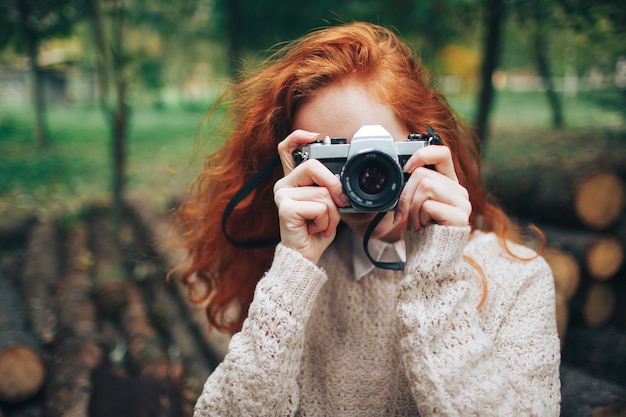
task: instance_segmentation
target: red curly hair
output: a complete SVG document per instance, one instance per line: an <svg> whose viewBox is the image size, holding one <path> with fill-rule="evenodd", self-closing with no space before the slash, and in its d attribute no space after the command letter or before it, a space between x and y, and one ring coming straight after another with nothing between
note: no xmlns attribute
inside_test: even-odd
<svg viewBox="0 0 626 417"><path fill-rule="evenodd" d="M226 91L206 117L211 117L221 102L227 104L229 131L223 146L205 159L205 168L195 181L189 195L177 211L175 218L175 229L181 234L183 246L188 250L188 262L179 277L188 288L191 301L205 305L210 325L223 331L234 332L240 330L253 296L256 284L271 264L274 248L242 249L231 245L221 231L221 217L225 207L238 189L277 154L277 144L292 131L292 121L300 105L322 87L350 78L365 82L378 100L392 108L400 121L412 132L423 132L428 124L435 129L452 152L459 181L468 190L473 210L470 220L472 230L478 229L495 232L503 242L516 230L505 213L492 203L481 181L479 142L471 128L459 119L444 97L431 86L430 76L408 47L391 30L369 23L352 23L317 30L280 48L250 77ZM278 217L272 191L273 185L283 175L280 167L232 212L227 233L239 241L267 239L279 235Z"/></svg>

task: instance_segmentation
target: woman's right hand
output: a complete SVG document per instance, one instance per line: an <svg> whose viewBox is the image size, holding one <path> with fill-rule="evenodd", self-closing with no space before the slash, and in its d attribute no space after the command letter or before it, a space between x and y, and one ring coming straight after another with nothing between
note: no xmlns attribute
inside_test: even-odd
<svg viewBox="0 0 626 417"><path fill-rule="evenodd" d="M274 197L278 210L280 227L281 243L285 246L296 250L313 262L317 262L322 254L335 238L336 229L340 221L340 214L338 208L347 205L347 199L343 193L340 180L326 167L320 162L314 159L308 160L297 166L293 159L293 151L317 139L319 134L300 130L296 130L279 143L278 149L284 173L284 177L275 183L274 190Z"/></svg>

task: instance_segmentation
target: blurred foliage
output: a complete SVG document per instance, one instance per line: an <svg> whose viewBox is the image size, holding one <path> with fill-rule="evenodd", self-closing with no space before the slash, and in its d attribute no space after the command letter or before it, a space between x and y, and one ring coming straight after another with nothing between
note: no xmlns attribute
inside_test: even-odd
<svg viewBox="0 0 626 417"><path fill-rule="evenodd" d="M95 106L77 105L51 108L50 113L50 130L55 139L53 146L43 151L33 147L28 139L33 126L29 121L31 110L22 106L0 107L0 215L1 225L11 225L25 216L35 215L42 218L57 216L61 213L77 213L87 204L96 201L110 201L111 162L109 144L109 130L102 112ZM142 192L147 199L164 207L173 194L184 191L203 160L191 156L205 154L220 143L215 141L203 140L204 148L194 151L196 130L202 118L204 109L183 110L170 108L161 110L150 107L134 107L133 112L134 125L129 133L128 154L128 191L133 192ZM210 127L206 126L201 135L210 138Z"/></svg>
<svg viewBox="0 0 626 417"><path fill-rule="evenodd" d="M75 0L2 0L0 4L0 51L11 45L18 52L26 53L32 42L40 42L47 39L62 37L69 35L75 22L79 19L75 7Z"/></svg>
<svg viewBox="0 0 626 417"><path fill-rule="evenodd" d="M433 1L395 0L307 0L296 2L283 0L124 0L124 64L134 92L146 92L146 96L136 93L130 100L149 100L159 102L165 94L171 100L186 100L184 91L218 88L233 74L233 67L240 68L263 58L276 45L319 27L355 20L366 20L394 27L420 54L425 63L436 74L456 74L468 81L477 74L481 58L480 46L485 29L482 25L486 2L482 0L443 0ZM517 0L504 0L507 9L500 69L520 73L533 73L530 16L539 4L546 27L547 46L554 75L561 76L567 73L585 75L594 69L607 74L613 71L617 57L626 55L625 14L622 2L617 0L551 0L536 2ZM93 42L84 13L85 0L8 0L0 3L0 44L17 47L18 24L16 10L18 4L37 4L42 13L48 13L45 22L57 22L50 27L64 27L57 35L73 33L73 44L80 44L80 48L73 47L72 59L85 71L93 68L95 60ZM98 0L106 12L108 1ZM49 48L49 40L42 47Z"/></svg>
<svg viewBox="0 0 626 417"><path fill-rule="evenodd" d="M416 41L416 45L426 57L432 56L453 39L463 39L475 32L481 3L476 0L448 0L430 1L396 0L324 0L295 2L282 0L216 0L213 18L216 40L226 36L236 37L243 50L253 52L269 50L275 44L297 37L315 28L357 20L369 21L393 27L407 39ZM236 26L234 32L228 25Z"/></svg>
<svg viewBox="0 0 626 417"><path fill-rule="evenodd" d="M55 141L51 147L43 152L32 147L28 138L31 132L30 109L20 106L0 106L0 225L13 224L26 216L35 215L43 218L80 212L85 205L97 201L109 201L109 184L111 175L107 128L105 119L97 106L76 105L51 108L50 129ZM618 114L592 105L583 95L567 101L570 128L559 132L548 132L549 124L547 105L542 103L540 92L529 93L503 93L498 95L494 118L494 134L485 161L486 167L495 163L518 164L547 158L557 163L566 159L592 157L604 152L626 152L625 135L610 134L624 129ZM203 114L212 103L204 102L187 108L171 107L157 108L147 105L131 107L133 124L129 133L128 154L128 190L163 210L167 209L173 197L185 192L191 181L202 167L203 156L221 145L215 123L202 123ZM464 118L472 114L473 98L464 94L449 96L451 103Z"/></svg>
<svg viewBox="0 0 626 417"><path fill-rule="evenodd" d="M456 76L463 82L453 103L471 123L475 102L476 79L481 64L486 0L304 0L296 2L286 0L119 0L124 20L121 62L129 86L125 103L131 110L128 145L128 185L134 191L143 187L149 195L165 197L190 179L171 183L172 171L187 171L180 165L190 152L195 132L215 95L229 83L234 68L250 65L270 54L274 46L319 27L357 20L369 21L393 27L414 48L444 86L447 74ZM565 125L571 130L624 129L618 113L626 114L626 92L606 87L608 78L614 71L617 58L626 55L626 11L621 0L551 0L541 1L503 0L507 9L499 68L508 74L534 75L531 17L540 4L550 65L555 76L600 74L606 83L603 91L580 91L573 97L565 95ZM32 134L31 109L0 107L0 215L10 210L43 210L47 206L71 208L79 205L78 200L106 198L111 175L110 124L90 103L70 103L65 107L53 106L48 117L52 148L44 151L33 149L28 137ZM68 57L53 68L92 77L97 57L91 27L84 10L88 0L0 0L0 65L23 67L25 52L20 36L28 26L40 36L42 51L66 50ZM548 138L543 133L549 126L549 111L541 92L511 94L498 91L493 117L493 152L507 151L501 133L513 130L523 139L525 135L540 143ZM114 9L110 0L94 0L109 18ZM28 21L20 20L19 12L27 6L33 11ZM201 138L212 138L212 126L202 126ZM103 32L109 36L114 28L107 24ZM208 149L216 144L209 140Z"/></svg>

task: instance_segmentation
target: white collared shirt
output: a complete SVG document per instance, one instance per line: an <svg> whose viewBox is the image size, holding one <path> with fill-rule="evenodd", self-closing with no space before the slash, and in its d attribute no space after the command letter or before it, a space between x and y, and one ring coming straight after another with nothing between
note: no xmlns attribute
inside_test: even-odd
<svg viewBox="0 0 626 417"><path fill-rule="evenodd" d="M389 243L375 239L370 239L368 247L372 258L379 262L406 262L406 250L405 243L403 239L393 243ZM352 232L351 233L353 252L353 263L355 275L355 280L359 280L373 270L375 267L364 252L362 239Z"/></svg>

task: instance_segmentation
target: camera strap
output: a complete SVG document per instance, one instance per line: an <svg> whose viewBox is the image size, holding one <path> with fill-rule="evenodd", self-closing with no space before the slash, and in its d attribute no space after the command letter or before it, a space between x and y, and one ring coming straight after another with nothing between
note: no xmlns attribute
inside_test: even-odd
<svg viewBox="0 0 626 417"><path fill-rule="evenodd" d="M368 227L364 236L363 241L363 248L367 257L372 263L375 266L382 269L392 270L403 271L405 267L405 262L380 262L375 260L371 255L368 248L370 239L372 234L376 227L385 216L388 212L379 212L374 218Z"/></svg>
<svg viewBox="0 0 626 417"><path fill-rule="evenodd" d="M266 246L270 246L278 244L280 240L279 237L244 242L235 239L228 234L226 228L228 219L231 213L237 205L265 180L280 164L280 157L277 155L271 160L258 172L236 192L227 205L222 216L221 225L223 233L227 240L236 247L250 249Z"/></svg>
<svg viewBox="0 0 626 417"><path fill-rule="evenodd" d="M236 247L246 249L252 249L265 246L277 245L280 241L279 237L249 241L241 241L234 238L228 234L227 229L228 219L235 207L262 183L280 164L280 159L277 154L273 159L268 162L265 166L245 183L233 196L225 208L221 221L221 225L222 231L228 242ZM404 270L405 262L381 262L374 260L369 251L368 244L371 236L376 227L388 212L379 212L375 217L370 224L364 236L363 243L363 247L366 255L373 265L379 268L391 270Z"/></svg>

